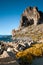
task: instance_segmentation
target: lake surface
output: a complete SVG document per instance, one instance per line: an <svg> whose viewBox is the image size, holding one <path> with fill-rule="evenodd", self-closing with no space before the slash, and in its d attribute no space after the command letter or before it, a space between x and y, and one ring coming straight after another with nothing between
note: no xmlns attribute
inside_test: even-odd
<svg viewBox="0 0 43 65"><path fill-rule="evenodd" d="M7 41L11 42L14 41L12 39L12 35L0 35L0 41L2 41L9 42Z"/></svg>
<svg viewBox="0 0 43 65"><path fill-rule="evenodd" d="M31 65L43 65L43 57L39 57L39 58L34 59Z"/></svg>

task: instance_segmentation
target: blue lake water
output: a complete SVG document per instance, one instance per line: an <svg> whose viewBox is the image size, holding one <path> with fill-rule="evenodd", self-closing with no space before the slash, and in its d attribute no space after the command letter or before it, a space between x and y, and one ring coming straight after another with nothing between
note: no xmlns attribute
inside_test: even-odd
<svg viewBox="0 0 43 65"><path fill-rule="evenodd" d="M8 42L14 41L12 39L12 35L0 35L0 41L4 41L7 42L10 41Z"/></svg>

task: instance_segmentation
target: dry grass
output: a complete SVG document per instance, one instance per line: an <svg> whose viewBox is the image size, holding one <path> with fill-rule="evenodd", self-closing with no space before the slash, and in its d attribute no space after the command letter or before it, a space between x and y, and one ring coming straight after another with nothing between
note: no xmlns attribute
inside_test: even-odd
<svg viewBox="0 0 43 65"><path fill-rule="evenodd" d="M17 54L16 56L19 57L26 55L30 53L35 56L42 56L43 52L42 54L43 50L43 43L36 43L38 44L33 44L32 47L29 48L25 50L18 53Z"/></svg>
<svg viewBox="0 0 43 65"><path fill-rule="evenodd" d="M37 41L43 38L43 24L39 24L41 25L37 25L35 28L32 24L32 26L29 26L23 29L27 30L26 31L22 33L22 30L21 30L18 32L17 32L15 37L17 38L18 37L30 37L35 41Z"/></svg>
<svg viewBox="0 0 43 65"><path fill-rule="evenodd" d="M19 58L23 58L21 59L24 63L24 58L26 62L26 60L31 63L33 59L33 55L35 57L42 57L43 55L43 43L39 43L41 44L38 43L33 45L31 45L33 46L23 51L17 53L16 58L17 56L17 60Z"/></svg>

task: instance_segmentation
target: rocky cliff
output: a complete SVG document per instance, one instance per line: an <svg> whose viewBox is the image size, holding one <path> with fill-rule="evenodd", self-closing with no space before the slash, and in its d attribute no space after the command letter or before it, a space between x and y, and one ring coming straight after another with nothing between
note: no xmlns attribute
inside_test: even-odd
<svg viewBox="0 0 43 65"><path fill-rule="evenodd" d="M20 23L20 27L24 26L25 27L33 24L36 25L38 24L36 23L38 23L40 18L40 14L37 7L29 7L25 9L21 17Z"/></svg>
<svg viewBox="0 0 43 65"><path fill-rule="evenodd" d="M37 39L38 40L43 38L43 23L42 25L43 21L43 12L39 11L37 7L27 7L23 12L21 17L19 29L17 30L12 30L12 34L14 40L14 38L18 38L18 37L20 38L23 37L21 38L26 37L31 37L31 38L36 40Z"/></svg>

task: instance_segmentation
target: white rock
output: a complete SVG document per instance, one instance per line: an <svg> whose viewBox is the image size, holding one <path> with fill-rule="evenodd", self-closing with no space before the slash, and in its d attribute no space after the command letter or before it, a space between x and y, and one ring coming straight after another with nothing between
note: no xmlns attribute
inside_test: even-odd
<svg viewBox="0 0 43 65"><path fill-rule="evenodd" d="M9 47L7 50L7 52L13 51L11 50L13 49Z"/></svg>
<svg viewBox="0 0 43 65"><path fill-rule="evenodd" d="M8 54L5 50L1 56L0 54L0 58L5 58L10 56Z"/></svg>

